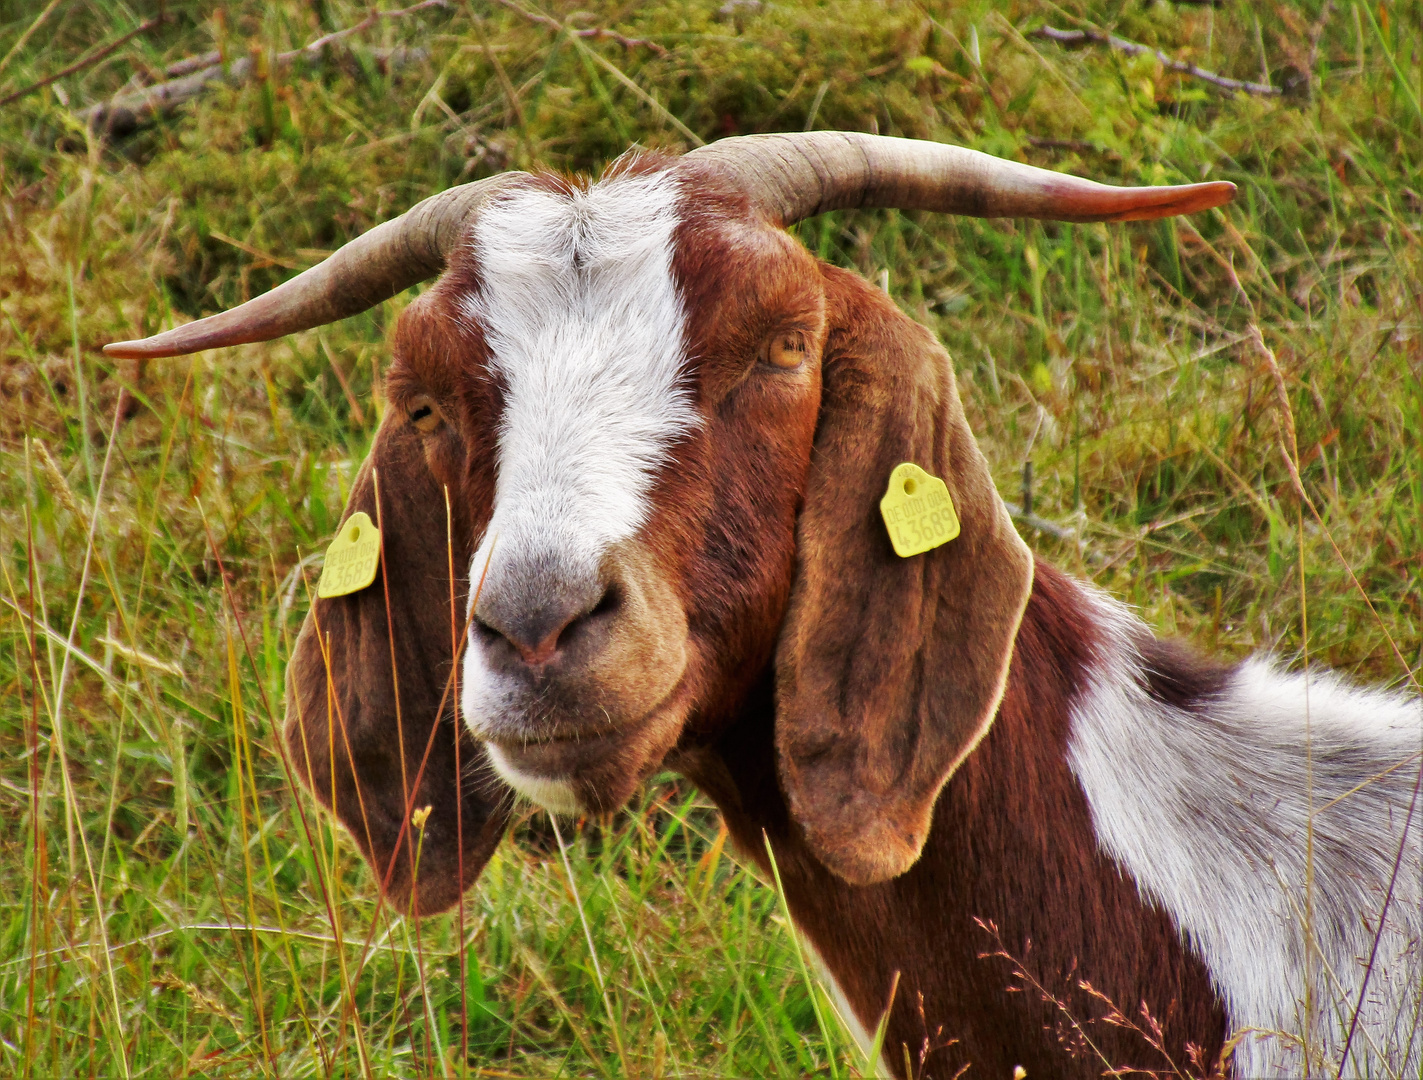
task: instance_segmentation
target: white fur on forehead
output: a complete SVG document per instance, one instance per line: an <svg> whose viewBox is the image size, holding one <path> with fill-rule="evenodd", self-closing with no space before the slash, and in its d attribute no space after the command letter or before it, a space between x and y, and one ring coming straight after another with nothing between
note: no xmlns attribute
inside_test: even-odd
<svg viewBox="0 0 1423 1080"><path fill-rule="evenodd" d="M672 274L673 235L678 223L679 184L670 174L613 177L583 190L555 191L533 187L511 193L482 212L472 237L481 272L479 292L462 300L463 313L481 323L493 368L504 380L506 393L498 440L498 471L493 515L487 537L498 535L502 555L532 547L574 563L596 562L607 545L630 536L648 519L650 487L672 441L698 422L683 378L685 317Z"/></svg>

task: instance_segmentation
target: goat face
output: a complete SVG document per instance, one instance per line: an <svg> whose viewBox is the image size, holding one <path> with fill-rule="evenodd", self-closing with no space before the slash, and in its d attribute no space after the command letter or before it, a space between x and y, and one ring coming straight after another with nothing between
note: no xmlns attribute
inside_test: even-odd
<svg viewBox="0 0 1423 1080"><path fill-rule="evenodd" d="M405 311L396 333L387 415L347 507L376 517L385 533L378 587L314 605L288 672L288 740L298 774L343 818L398 903L427 912L455 901L503 831L507 785L554 810L616 808L673 749L713 739L755 687L774 684L779 781L814 853L847 882L870 883L900 874L919 856L938 790L992 721L1031 579L1031 557L1012 527L962 413L948 356L876 288L812 259L781 227L827 208L874 205L1086 220L1163 216L1227 200L1231 185L1116 190L938 145L831 133L731 139L678 160L630 162L591 187L515 174L445 192L347 246L330 261L242 308L110 353L156 356L276 336L352 313L441 270L440 281ZM963 528L956 541L910 560L894 555L877 511L892 468L907 459L946 481ZM410 810L427 804L418 879ZM470 772L487 756L499 781Z"/></svg>
<svg viewBox="0 0 1423 1080"><path fill-rule="evenodd" d="M745 207L656 167L623 172L587 188L533 179L486 210L439 285L404 313L389 381L392 406L420 431L431 473L471 507L476 540L469 570L473 604L462 672L462 719L488 748L496 770L514 789L555 810L616 808L677 741L686 725L704 734L726 716L771 656L791 582L796 512L803 489L817 413L827 300L817 263L784 233L748 216Z"/></svg>

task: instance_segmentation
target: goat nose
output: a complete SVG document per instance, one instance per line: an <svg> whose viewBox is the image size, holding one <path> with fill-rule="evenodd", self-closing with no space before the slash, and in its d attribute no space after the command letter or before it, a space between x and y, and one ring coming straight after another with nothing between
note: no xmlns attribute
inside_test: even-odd
<svg viewBox="0 0 1423 1080"><path fill-rule="evenodd" d="M488 644L507 643L528 666L539 666L551 660L575 638L581 629L595 618L613 609L617 603L615 587L601 585L590 593L564 593L538 602L520 606L494 603L477 606L474 624Z"/></svg>

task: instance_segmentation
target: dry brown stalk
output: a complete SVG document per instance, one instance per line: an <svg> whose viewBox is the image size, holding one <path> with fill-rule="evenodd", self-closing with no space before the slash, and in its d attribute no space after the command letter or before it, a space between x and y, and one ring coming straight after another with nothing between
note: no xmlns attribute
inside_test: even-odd
<svg viewBox="0 0 1423 1080"><path fill-rule="evenodd" d="M1103 1010L1100 1015L1083 1017L1074 1014L1067 1000L1049 988L1044 980L1032 974L1024 961L1005 949L999 929L993 921L975 917L974 921L992 940L992 950L979 953L979 959L1000 959L1009 962L1011 977L1017 984L1009 989L1031 992L1061 1015L1070 1033L1063 1041L1064 1050L1072 1057L1093 1053L1103 1067L1102 1075L1108 1077L1144 1076L1156 1080L1224 1080L1230 1056L1240 1036L1229 1038L1214 1062L1208 1061L1199 1044L1191 1042L1184 1044L1190 1067L1184 1068L1172 1059L1167 1049L1164 1030L1143 999L1138 1006L1140 1021L1134 1019L1111 999L1078 974L1076 960L1063 978L1069 993L1075 988ZM1113 1065L1088 1035L1087 1025L1099 1023L1131 1031L1164 1060L1166 1066L1156 1068ZM1025 948L1031 950L1031 940Z"/></svg>

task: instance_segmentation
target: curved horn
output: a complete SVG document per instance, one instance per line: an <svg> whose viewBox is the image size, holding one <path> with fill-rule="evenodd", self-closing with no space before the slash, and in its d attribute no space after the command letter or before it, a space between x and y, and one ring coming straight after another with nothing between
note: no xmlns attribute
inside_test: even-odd
<svg viewBox="0 0 1423 1080"><path fill-rule="evenodd" d="M363 312L405 289L440 273L468 221L506 184L527 174L512 172L452 188L421 201L405 213L374 228L340 248L327 259L276 288L233 309L145 339L106 344L105 354L125 359L177 356L220 347L268 340L329 323Z"/></svg>
<svg viewBox="0 0 1423 1080"><path fill-rule="evenodd" d="M1025 217L1074 222L1142 220L1196 212L1230 202L1236 189L1229 181L1176 186L1118 188L998 158L958 146L850 132L821 132L735 136L692 151L685 158L730 173L738 186L772 220L784 226L833 209L875 207L919 209L981 217Z"/></svg>

